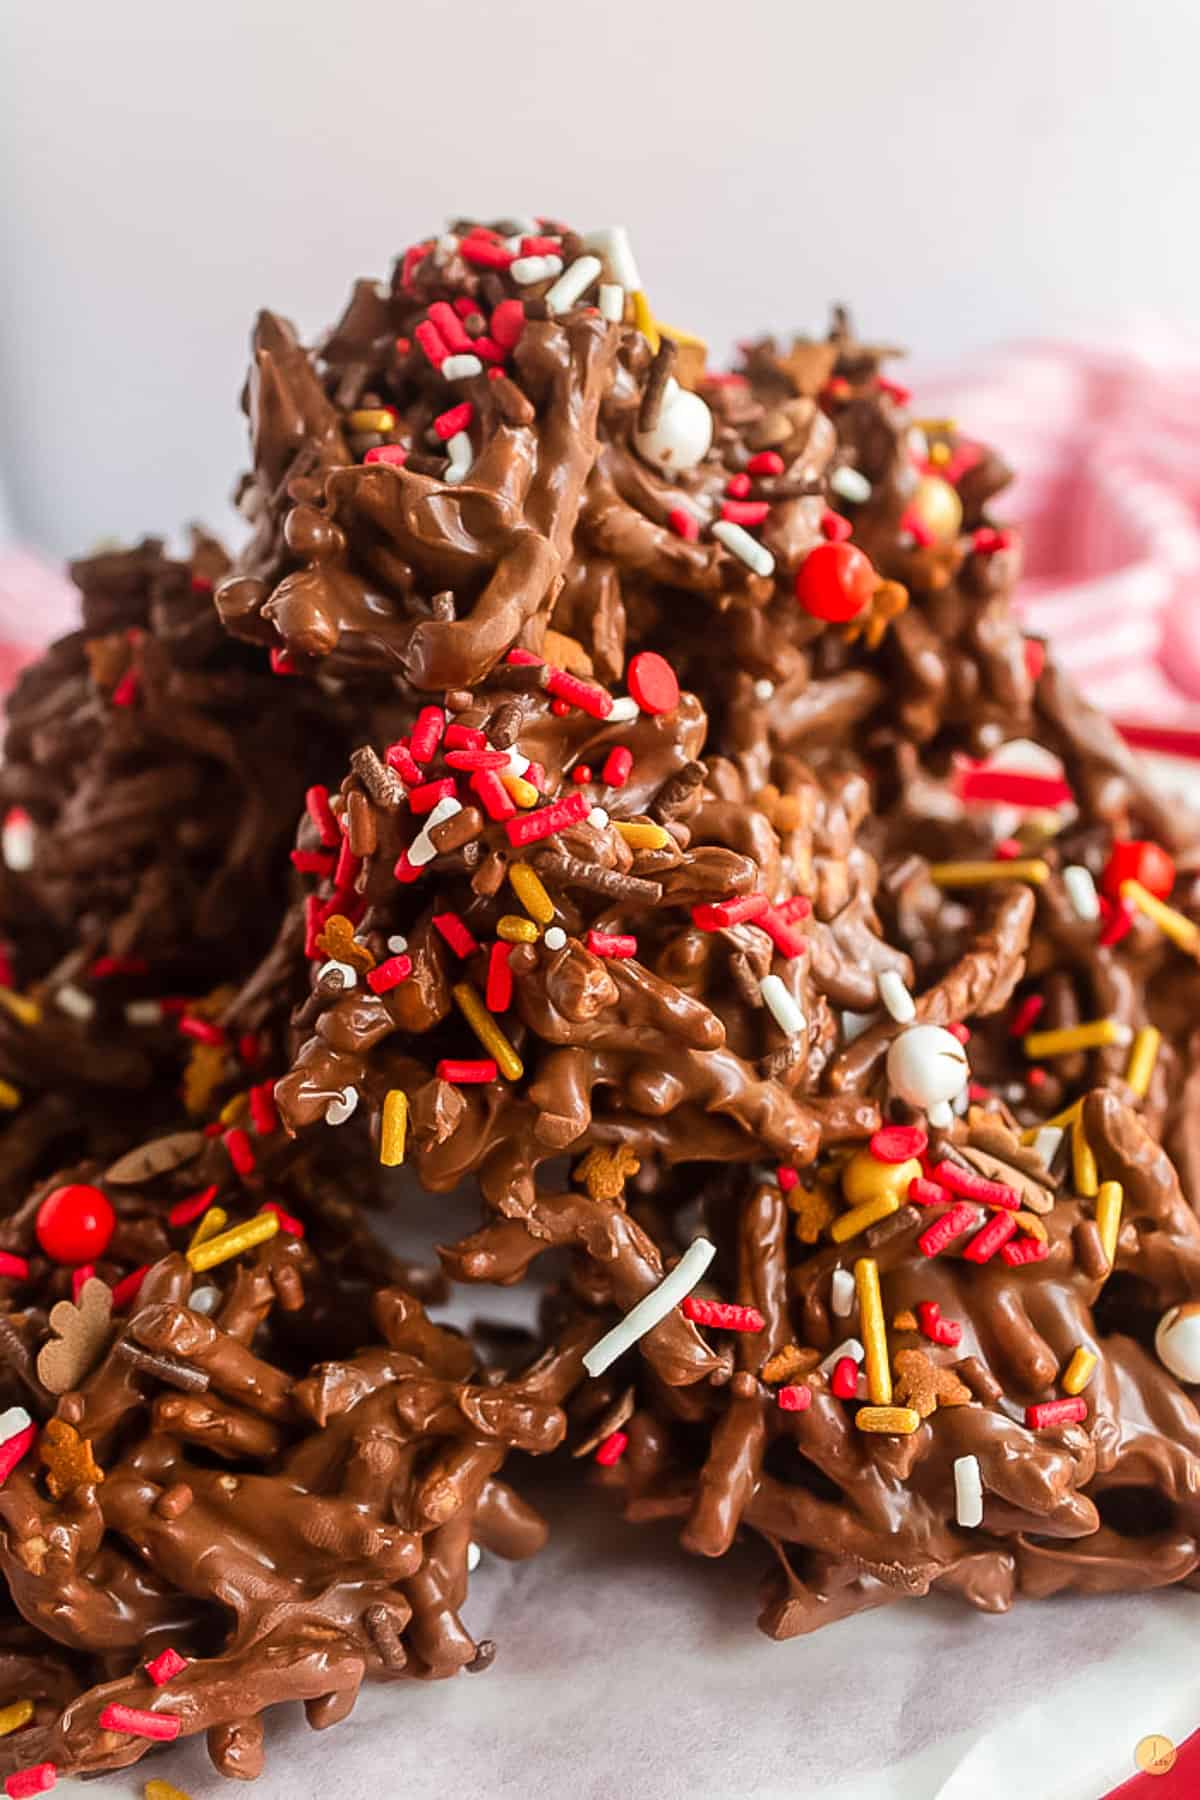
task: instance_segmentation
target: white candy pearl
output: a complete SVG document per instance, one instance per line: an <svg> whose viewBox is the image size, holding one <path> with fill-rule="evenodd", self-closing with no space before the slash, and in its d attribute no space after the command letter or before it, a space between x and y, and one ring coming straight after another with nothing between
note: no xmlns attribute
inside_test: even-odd
<svg viewBox="0 0 1200 1800"><path fill-rule="evenodd" d="M960 1093L969 1077L969 1065L963 1046L951 1033L938 1026L915 1025L902 1032L891 1045L887 1061L888 1082L893 1092L912 1106L926 1109L943 1107Z"/></svg>
<svg viewBox="0 0 1200 1800"><path fill-rule="evenodd" d="M702 398L671 379L666 384L658 420L649 431L634 433L635 447L643 458L667 475L692 469L702 461L711 446L713 427L712 415Z"/></svg>
<svg viewBox="0 0 1200 1800"><path fill-rule="evenodd" d="M1188 1383L1200 1383L1200 1304L1192 1303L1169 1308L1161 1318L1155 1333L1155 1349L1160 1361L1180 1381Z"/></svg>
<svg viewBox="0 0 1200 1800"><path fill-rule="evenodd" d="M354 1085L348 1085L342 1094L331 1099L326 1108L325 1115L326 1122L333 1126L341 1125L349 1119L357 1108L359 1096Z"/></svg>

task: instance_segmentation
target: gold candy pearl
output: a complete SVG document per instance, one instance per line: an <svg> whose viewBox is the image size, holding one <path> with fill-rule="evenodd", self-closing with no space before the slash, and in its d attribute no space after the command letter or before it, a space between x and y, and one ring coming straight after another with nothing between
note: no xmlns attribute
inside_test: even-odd
<svg viewBox="0 0 1200 1800"><path fill-rule="evenodd" d="M927 475L919 480L907 510L914 514L939 543L952 541L961 529L963 512L961 500L953 486L939 476Z"/></svg>
<svg viewBox="0 0 1200 1800"><path fill-rule="evenodd" d="M901 1163L887 1163L877 1158L866 1148L856 1151L842 1169L842 1188L845 1199L853 1207L881 1198L894 1197L903 1203L911 1180L922 1175L922 1167L918 1159L909 1159Z"/></svg>

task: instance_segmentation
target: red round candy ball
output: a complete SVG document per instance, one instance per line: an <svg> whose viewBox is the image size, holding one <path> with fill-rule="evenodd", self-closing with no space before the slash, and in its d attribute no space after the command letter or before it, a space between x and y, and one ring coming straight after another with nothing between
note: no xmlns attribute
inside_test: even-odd
<svg viewBox="0 0 1200 1800"><path fill-rule="evenodd" d="M880 580L868 557L854 545L844 542L825 542L811 550L795 576L795 591L798 602L812 617L832 622L844 622L855 618L871 600Z"/></svg>
<svg viewBox="0 0 1200 1800"><path fill-rule="evenodd" d="M1115 844L1101 878L1102 891L1113 900L1119 899L1121 883L1134 879L1150 893L1160 899L1166 899L1174 885L1176 872L1173 860L1161 846L1151 841L1129 840Z"/></svg>
<svg viewBox="0 0 1200 1800"><path fill-rule="evenodd" d="M633 657L628 667L627 682L629 692L641 709L650 714L665 714L673 711L679 702L680 692L677 678L669 663L659 654L647 651Z"/></svg>
<svg viewBox="0 0 1200 1800"><path fill-rule="evenodd" d="M77 1265L94 1260L102 1255L111 1240L116 1224L116 1214L106 1195L97 1188L82 1183L55 1188L42 1202L37 1214L35 1230L41 1248L55 1263Z"/></svg>

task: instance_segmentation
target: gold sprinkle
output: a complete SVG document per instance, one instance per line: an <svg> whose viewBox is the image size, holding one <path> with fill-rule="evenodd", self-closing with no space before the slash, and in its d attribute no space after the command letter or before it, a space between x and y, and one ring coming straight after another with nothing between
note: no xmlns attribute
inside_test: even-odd
<svg viewBox="0 0 1200 1800"><path fill-rule="evenodd" d="M660 346L660 334L644 290L635 290L630 297L633 305L635 326L647 340L652 351L657 352Z"/></svg>
<svg viewBox="0 0 1200 1800"><path fill-rule="evenodd" d="M650 822L613 820L612 824L628 845L635 850L656 850L666 848L674 842L671 836L663 826Z"/></svg>
<svg viewBox="0 0 1200 1800"><path fill-rule="evenodd" d="M1097 1356L1081 1345L1074 1352L1061 1378L1061 1383L1064 1393L1073 1397L1078 1395L1088 1386L1097 1365Z"/></svg>
<svg viewBox="0 0 1200 1800"><path fill-rule="evenodd" d="M16 1018L23 1024L31 1026L38 1024L42 1016L41 1006L35 1001L6 987L0 987L0 1003Z"/></svg>
<svg viewBox="0 0 1200 1800"><path fill-rule="evenodd" d="M1072 1126L1072 1149L1074 1186L1079 1195L1089 1197L1097 1194L1099 1185L1098 1170L1093 1150L1084 1132L1081 1110L1076 1114Z"/></svg>
<svg viewBox="0 0 1200 1800"><path fill-rule="evenodd" d="M534 921L544 926L552 922L555 914L555 906L537 872L528 863L516 862L508 867L508 879L518 899Z"/></svg>
<svg viewBox="0 0 1200 1800"><path fill-rule="evenodd" d="M228 1213L219 1206L212 1206L203 1215L197 1225L189 1244L189 1251L208 1241L224 1230L228 1223Z"/></svg>
<svg viewBox="0 0 1200 1800"><path fill-rule="evenodd" d="M408 1115L408 1097L403 1089L392 1089L386 1094L382 1111L379 1160L383 1166L394 1167L403 1163L405 1156Z"/></svg>
<svg viewBox="0 0 1200 1800"><path fill-rule="evenodd" d="M146 1782L143 1791L143 1800L191 1800L191 1797L182 1790L163 1780L155 1778Z"/></svg>
<svg viewBox="0 0 1200 1800"><path fill-rule="evenodd" d="M878 1407L889 1407L893 1393L885 1320L882 1304L878 1265L874 1258L861 1258L855 1263L854 1272L859 1309L861 1337L865 1348L865 1371L869 1398Z"/></svg>
<svg viewBox="0 0 1200 1800"><path fill-rule="evenodd" d="M1148 1092L1160 1051L1161 1041L1161 1032L1153 1026L1145 1026L1138 1031L1134 1038L1125 1072L1125 1081L1138 1099L1144 1099Z"/></svg>
<svg viewBox="0 0 1200 1800"><path fill-rule="evenodd" d="M21 1091L10 1082L0 1078L0 1108L7 1110L13 1110L20 1106L22 1099Z"/></svg>
<svg viewBox="0 0 1200 1800"><path fill-rule="evenodd" d="M1200 927L1181 913L1163 903L1135 880L1126 880L1120 884L1120 895L1153 921L1163 933L1180 948L1195 953L1200 942Z"/></svg>
<svg viewBox="0 0 1200 1800"><path fill-rule="evenodd" d="M281 1226L277 1213L269 1212L259 1215L209 1239L199 1246L192 1245L187 1252L187 1259L194 1272L201 1272L228 1260L276 1235Z"/></svg>
<svg viewBox="0 0 1200 1800"><path fill-rule="evenodd" d="M521 1059L484 1004L476 989L467 982L453 986L452 992L456 1003L482 1046L495 1061L501 1074L511 1082L523 1077L524 1069Z"/></svg>
<svg viewBox="0 0 1200 1800"><path fill-rule="evenodd" d="M33 1717L34 1709L32 1701L26 1699L14 1702L0 1710L0 1737L7 1736L27 1723Z"/></svg>
<svg viewBox="0 0 1200 1800"><path fill-rule="evenodd" d="M1116 1181L1109 1180L1102 1183L1096 1196L1095 1217L1110 1269L1115 1264L1123 1205L1123 1185Z"/></svg>
<svg viewBox="0 0 1200 1800"><path fill-rule="evenodd" d="M388 409L359 408L350 412L347 419L347 425L352 432L387 433L392 431L396 424L396 416Z"/></svg>
<svg viewBox="0 0 1200 1800"><path fill-rule="evenodd" d="M921 1423L921 1414L913 1408L873 1405L860 1407L855 1417L856 1427L862 1431L874 1434L889 1434L910 1435L916 1432Z"/></svg>
<svg viewBox="0 0 1200 1800"><path fill-rule="evenodd" d="M539 790L527 780L509 771L500 773L501 782L515 803L523 809L530 809L537 805L541 797Z"/></svg>
<svg viewBox="0 0 1200 1800"><path fill-rule="evenodd" d="M505 942L514 943L529 943L536 942L540 935L539 927L532 919L515 915L505 915L498 922L496 928L497 936Z"/></svg>
<svg viewBox="0 0 1200 1800"><path fill-rule="evenodd" d="M860 1234L874 1224L896 1212L900 1204L900 1195L884 1192L846 1212L834 1221L830 1234L834 1242L843 1243Z"/></svg>
<svg viewBox="0 0 1200 1800"><path fill-rule="evenodd" d="M1050 875L1049 865L1043 860L1034 858L1005 861L961 861L930 864L928 872L931 880L939 887L968 887L986 885L1003 881L1025 881L1036 886L1043 885Z"/></svg>
<svg viewBox="0 0 1200 1800"><path fill-rule="evenodd" d="M1113 1018L1102 1018L1073 1026L1028 1033L1023 1040L1024 1053L1034 1060L1120 1044L1128 1043L1130 1035L1129 1028Z"/></svg>

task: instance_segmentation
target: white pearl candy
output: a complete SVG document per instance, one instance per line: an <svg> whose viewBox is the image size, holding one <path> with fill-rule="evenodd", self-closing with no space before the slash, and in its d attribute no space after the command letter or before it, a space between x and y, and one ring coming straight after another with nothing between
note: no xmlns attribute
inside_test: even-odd
<svg viewBox="0 0 1200 1800"><path fill-rule="evenodd" d="M1194 1303L1170 1307L1162 1316L1155 1333L1155 1349L1160 1361L1178 1380L1188 1383L1200 1383L1200 1305Z"/></svg>
<svg viewBox="0 0 1200 1800"><path fill-rule="evenodd" d="M357 1108L359 1097L357 1090L353 1085L348 1085L341 1094L330 1100L325 1111L326 1122L333 1127L347 1122Z"/></svg>
<svg viewBox="0 0 1200 1800"><path fill-rule="evenodd" d="M650 430L634 432L635 447L643 458L666 474L674 474L694 468L703 460L711 445L713 429L712 414L702 398L690 390L682 388L672 378L666 383L658 420Z"/></svg>
<svg viewBox="0 0 1200 1800"><path fill-rule="evenodd" d="M968 1059L959 1040L940 1026L914 1025L902 1032L892 1043L887 1060L888 1082L893 1092L912 1106L925 1110L935 1126L948 1119L949 1105L962 1091L970 1073Z"/></svg>

